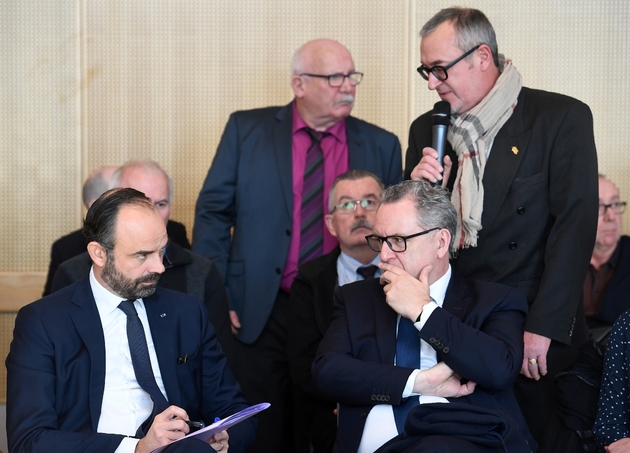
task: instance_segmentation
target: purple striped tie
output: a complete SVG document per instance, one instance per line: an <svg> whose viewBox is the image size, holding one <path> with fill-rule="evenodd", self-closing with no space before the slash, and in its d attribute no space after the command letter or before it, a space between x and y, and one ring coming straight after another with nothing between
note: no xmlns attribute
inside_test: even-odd
<svg viewBox="0 0 630 453"><path fill-rule="evenodd" d="M320 142L323 135L309 128L305 128L306 132L311 136L312 142L307 152L302 193L301 222L299 257L299 264L322 255L323 251L323 170L323 153Z"/></svg>

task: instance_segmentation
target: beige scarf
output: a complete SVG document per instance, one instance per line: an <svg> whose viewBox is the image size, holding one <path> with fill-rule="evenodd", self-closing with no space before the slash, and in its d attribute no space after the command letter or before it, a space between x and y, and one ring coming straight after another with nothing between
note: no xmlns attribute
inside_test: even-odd
<svg viewBox="0 0 630 453"><path fill-rule="evenodd" d="M509 59L504 64L504 69L492 89L481 102L469 111L461 115L452 117L447 138L458 157L458 170L451 199L458 214L458 224L452 252L456 253L459 248L476 247L478 234L482 227L481 222L483 206L484 190L482 182L486 160L487 149L492 143L497 133L514 112L522 85L522 78ZM502 54L499 61L503 61Z"/></svg>

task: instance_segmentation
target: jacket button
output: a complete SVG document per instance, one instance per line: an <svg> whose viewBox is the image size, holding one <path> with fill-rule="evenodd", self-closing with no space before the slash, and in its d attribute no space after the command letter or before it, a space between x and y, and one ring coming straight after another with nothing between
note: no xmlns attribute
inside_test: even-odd
<svg viewBox="0 0 630 453"><path fill-rule="evenodd" d="M510 242L509 247L511 250L515 250L517 247L517 243L515 242Z"/></svg>
<svg viewBox="0 0 630 453"><path fill-rule="evenodd" d="M275 271L279 276L281 274L281 270L280 268L276 268Z"/></svg>
<svg viewBox="0 0 630 453"><path fill-rule="evenodd" d="M519 207L517 208L517 212L519 215L523 215L525 212L525 208L523 207Z"/></svg>
<svg viewBox="0 0 630 453"><path fill-rule="evenodd" d="M444 347L442 351L444 351L442 352L446 354L450 351L449 347Z"/></svg>
<svg viewBox="0 0 630 453"><path fill-rule="evenodd" d="M431 344L435 344L437 340L433 337L431 339L430 337L430 342Z"/></svg>
<svg viewBox="0 0 630 453"><path fill-rule="evenodd" d="M376 395L371 395L371 399L372 401L376 401Z"/></svg>

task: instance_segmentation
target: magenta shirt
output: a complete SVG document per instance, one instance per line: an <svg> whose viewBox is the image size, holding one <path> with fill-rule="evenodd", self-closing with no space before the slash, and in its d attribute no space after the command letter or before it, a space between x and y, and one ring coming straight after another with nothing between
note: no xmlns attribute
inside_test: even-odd
<svg viewBox="0 0 630 453"><path fill-rule="evenodd" d="M293 102L292 111L292 162L293 216L291 242L281 282L281 290L288 292L297 273L299 253L301 222L301 210L303 179L307 151L311 144L311 138L304 129L307 125L300 116L297 110L295 102ZM345 118L326 130L330 134L322 139L321 144L324 160L324 203L322 207L324 214L328 214L328 201L329 191L336 177L349 170L349 162L345 123ZM334 249L338 243L337 239L330 234L324 223L321 223L324 231L323 242L323 251L325 255Z"/></svg>

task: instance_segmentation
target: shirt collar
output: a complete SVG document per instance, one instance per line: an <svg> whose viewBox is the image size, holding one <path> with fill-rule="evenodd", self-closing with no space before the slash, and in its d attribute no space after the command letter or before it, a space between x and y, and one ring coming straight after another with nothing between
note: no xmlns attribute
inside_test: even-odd
<svg viewBox="0 0 630 453"><path fill-rule="evenodd" d="M445 274L430 286L430 294L433 300L436 302L438 306L442 307L445 297L446 291L452 274L450 263Z"/></svg>
<svg viewBox="0 0 630 453"><path fill-rule="evenodd" d="M346 138L345 117L324 131L334 137L338 142L342 143L346 143ZM295 134L304 129L309 127L301 117L298 112L295 100L292 104L292 134ZM303 133L307 134L305 131Z"/></svg>
<svg viewBox="0 0 630 453"><path fill-rule="evenodd" d="M125 299L111 292L102 285L96 278L94 272L94 266L90 268L89 280L92 291L98 310L101 316L107 315L113 312L117 309L119 304ZM142 304L142 298L137 300Z"/></svg>

